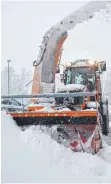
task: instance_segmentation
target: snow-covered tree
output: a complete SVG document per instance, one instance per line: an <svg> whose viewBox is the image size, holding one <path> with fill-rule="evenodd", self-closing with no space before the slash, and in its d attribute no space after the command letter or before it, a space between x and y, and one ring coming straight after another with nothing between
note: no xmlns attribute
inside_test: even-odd
<svg viewBox="0 0 111 184"><path fill-rule="evenodd" d="M28 72L23 68L21 72L20 78L19 79L18 90L18 94L24 93L25 95L27 92L27 83L30 81L31 77L30 73Z"/></svg>
<svg viewBox="0 0 111 184"><path fill-rule="evenodd" d="M9 84L10 94L28 94L28 91L27 84L31 79L31 74L24 69L24 67L21 71L21 74L16 74L16 73L13 67L9 67ZM1 94L4 95L8 94L8 69L6 66L1 73Z"/></svg>

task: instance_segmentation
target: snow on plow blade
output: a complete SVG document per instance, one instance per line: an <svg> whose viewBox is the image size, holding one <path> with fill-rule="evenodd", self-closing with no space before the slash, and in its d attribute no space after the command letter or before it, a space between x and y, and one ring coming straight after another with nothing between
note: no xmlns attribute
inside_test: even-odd
<svg viewBox="0 0 111 184"><path fill-rule="evenodd" d="M99 151L100 147L100 140L98 124L97 117L97 111L95 110L83 110L79 111L75 111L51 112L46 112L42 111L36 112L29 111L31 112L11 112L9 113L13 118L16 122L18 126L24 127L31 125L42 125L39 127L47 127L52 131L50 135L51 135L52 139L56 140L59 144L63 144L65 147L69 147L72 151L77 152L86 152L95 153ZM56 128L56 129L55 132L52 130Z"/></svg>
<svg viewBox="0 0 111 184"><path fill-rule="evenodd" d="M48 128L50 133L49 133L52 138L60 144L62 144L66 147L70 148L72 151L77 152L87 152L92 153L94 154L98 152L100 148L101 137L100 136L100 132L97 119L97 114L96 110L85 110L80 111L75 111L55 112L41 112L43 111L37 112L13 112L7 113L11 115L16 122L18 126L40 125L42 125L39 127L43 127L43 132L45 130L44 128L46 127Z"/></svg>

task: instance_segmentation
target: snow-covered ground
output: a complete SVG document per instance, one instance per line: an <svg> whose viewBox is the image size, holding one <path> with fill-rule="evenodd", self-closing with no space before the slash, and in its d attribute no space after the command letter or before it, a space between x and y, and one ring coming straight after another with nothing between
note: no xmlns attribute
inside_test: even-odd
<svg viewBox="0 0 111 184"><path fill-rule="evenodd" d="M74 183L81 182L89 183L90 182L99 183L103 183L107 182L111 183L111 173L110 175L111 167L111 147L104 143L104 148L100 151L98 155L93 155L85 153L74 153L70 150L52 140L49 135L44 133L37 127L33 126L24 131L22 131L17 127L15 123L12 119L11 116L7 115L3 111L2 116L2 148L2 183L19 183L46 182L50 183L59 182L70 182Z"/></svg>

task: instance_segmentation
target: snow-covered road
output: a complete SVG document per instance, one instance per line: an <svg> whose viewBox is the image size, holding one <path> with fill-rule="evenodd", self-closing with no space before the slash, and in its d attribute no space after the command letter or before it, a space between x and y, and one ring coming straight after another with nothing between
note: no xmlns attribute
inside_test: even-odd
<svg viewBox="0 0 111 184"><path fill-rule="evenodd" d="M51 138L48 134L43 133L40 129L34 126L31 127L25 131L21 131L15 124L10 116L2 112L2 174L1 172L2 178L2 184L7 182L12 183L12 182L17 183L29 183L46 182L50 183L59 182L70 182L75 183L81 182L88 183L92 182L97 183L104 183L108 182L111 183L111 176L110 172L111 168L111 147L104 143L104 148L100 151L98 155L93 155L85 153L74 153L69 149L68 149L63 146L58 144L53 140Z"/></svg>

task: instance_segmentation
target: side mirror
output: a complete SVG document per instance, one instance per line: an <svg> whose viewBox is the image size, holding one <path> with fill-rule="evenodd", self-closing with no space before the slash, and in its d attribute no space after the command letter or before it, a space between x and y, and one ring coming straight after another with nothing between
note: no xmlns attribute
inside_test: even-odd
<svg viewBox="0 0 111 184"><path fill-rule="evenodd" d="M106 62L105 61L101 61L101 71L103 71L101 72L106 71Z"/></svg>

